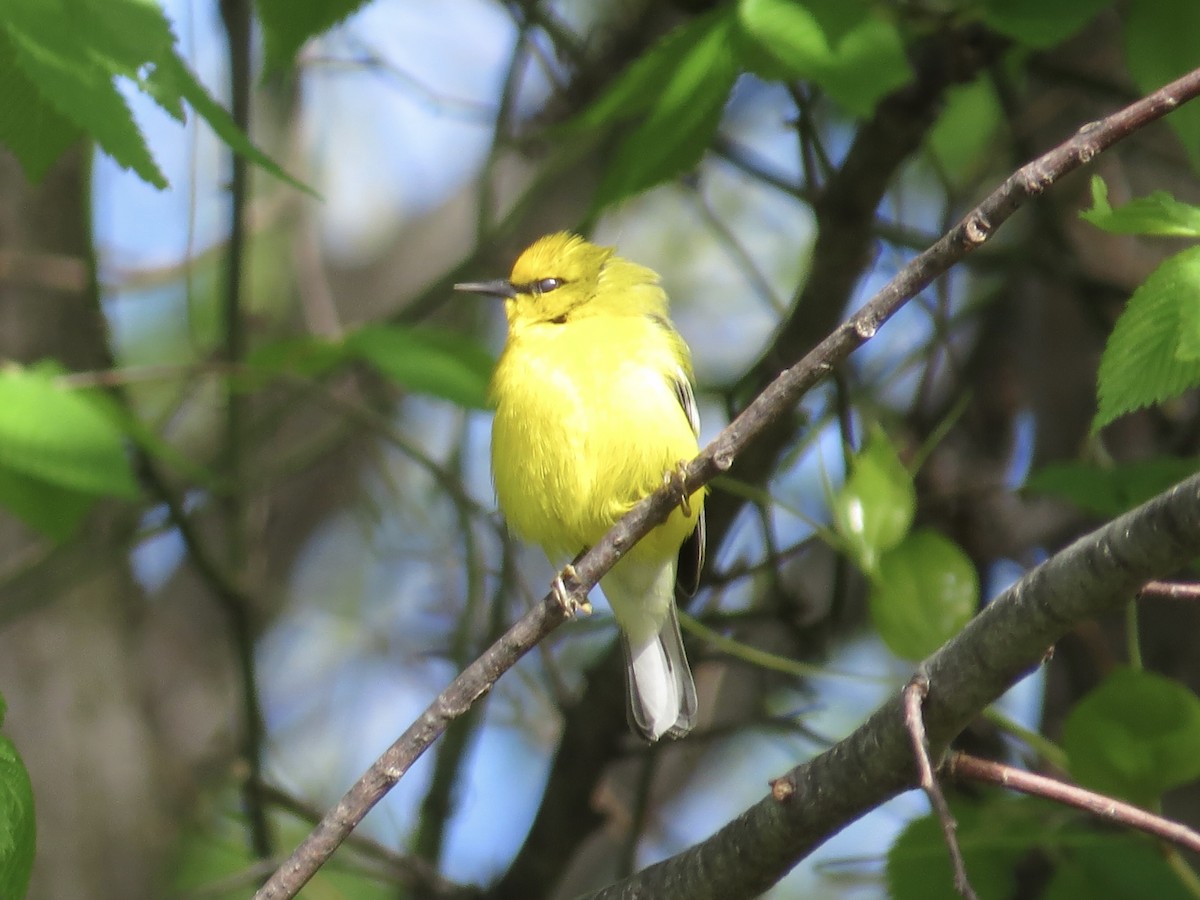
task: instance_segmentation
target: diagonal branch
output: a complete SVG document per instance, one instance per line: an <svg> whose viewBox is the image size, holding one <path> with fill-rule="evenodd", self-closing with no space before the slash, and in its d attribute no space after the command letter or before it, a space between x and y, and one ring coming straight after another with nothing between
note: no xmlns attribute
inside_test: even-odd
<svg viewBox="0 0 1200 900"><path fill-rule="evenodd" d="M1039 659L1043 650L1079 619L1120 606L1146 581L1165 575L1192 559L1200 542L1200 481L1197 477L1051 558L990 606L927 663L932 691L926 703L926 726L935 754L984 706ZM898 695L852 736L779 782L791 799L767 798L702 845L633 877L602 896L746 897L774 882L819 841L912 782L913 768ZM987 240L1018 207L1113 144L1200 93L1199 69L1110 116L1085 127L1068 141L1018 170L933 246L913 260L869 302L800 361L779 376L687 466L685 491L691 493L731 467L735 457L855 349L868 340L905 302ZM566 619L561 605L549 594L456 679L356 783L255 896L257 900L293 897L360 821L456 717L462 714L532 647ZM667 487L644 499L576 563L571 595L580 600L634 543L667 518L676 503L677 491ZM834 777L850 780L845 791L830 791ZM767 862L747 869L751 858Z"/></svg>
<svg viewBox="0 0 1200 900"><path fill-rule="evenodd" d="M929 693L924 702L924 718L933 758L937 758L977 713L1042 661L1046 649L1081 620L1115 611L1131 601L1142 584L1190 564L1200 547L1200 475L1188 480L1072 544L1035 569L993 601L954 638L922 665L929 677ZM771 793L705 841L622 882L590 895L587 900L622 900L640 897L736 900L758 896L826 839L892 796L917 784L917 773L899 691L851 735L832 748L773 782Z"/></svg>

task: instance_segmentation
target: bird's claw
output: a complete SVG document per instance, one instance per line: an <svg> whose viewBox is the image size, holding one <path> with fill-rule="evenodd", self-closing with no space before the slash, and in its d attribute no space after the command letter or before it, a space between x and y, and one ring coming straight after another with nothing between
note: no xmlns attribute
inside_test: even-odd
<svg viewBox="0 0 1200 900"><path fill-rule="evenodd" d="M676 463L675 467L667 471L664 476L664 481L676 495L678 504L685 517L691 518L692 510L689 494L686 489L687 462L681 460Z"/></svg>
<svg viewBox="0 0 1200 900"><path fill-rule="evenodd" d="M592 605L586 596L581 600L576 600L566 585L566 579L577 583L578 579L576 571L572 564L568 564L555 577L551 586L551 591L556 601L568 616L587 615L592 614Z"/></svg>

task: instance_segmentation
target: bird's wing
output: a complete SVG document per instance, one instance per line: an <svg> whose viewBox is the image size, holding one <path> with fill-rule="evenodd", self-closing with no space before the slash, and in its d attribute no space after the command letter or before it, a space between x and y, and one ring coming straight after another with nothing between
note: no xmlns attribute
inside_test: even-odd
<svg viewBox="0 0 1200 900"><path fill-rule="evenodd" d="M703 506L701 508L696 527L681 546L678 558L676 581L676 592L688 597L694 594L699 585L700 576L705 558L706 542L706 521ZM683 368L678 366L672 378L672 387L688 419L694 434L699 435L700 426L698 409L690 380Z"/></svg>

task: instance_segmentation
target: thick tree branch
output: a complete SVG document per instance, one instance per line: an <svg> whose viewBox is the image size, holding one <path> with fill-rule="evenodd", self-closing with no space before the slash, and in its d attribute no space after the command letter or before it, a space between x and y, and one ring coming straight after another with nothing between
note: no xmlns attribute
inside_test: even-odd
<svg viewBox="0 0 1200 900"><path fill-rule="evenodd" d="M989 604L964 630L924 663L930 686L924 705L924 718L931 749L936 758L979 711L1040 663L1047 649L1079 621L1121 609L1147 580L1169 574L1194 560L1200 545L1200 476L1196 476L1079 540L1031 572ZM589 896L588 900L644 897L731 900L754 897L773 884L820 843L874 807L917 782L909 733L905 725L902 695L898 692L850 736L818 757L775 780L771 793L707 840L624 881Z"/></svg>
<svg viewBox="0 0 1200 900"><path fill-rule="evenodd" d="M1200 539L1200 479L1192 479L1053 557L990 605L928 663L931 688L924 716L931 746L937 753L984 706L1039 660L1043 651L1078 620L1118 607L1148 580L1165 575L1194 558ZM597 896L610 897L748 898L773 883L819 841L913 781L913 768L898 695L851 737L787 776L791 798L768 797L706 842ZM1020 205L1121 139L1200 93L1199 69L1113 115L1083 128L1076 136L1015 173L939 241L904 268L887 286L797 364L782 373L686 467L686 490L690 493L730 468L737 455L786 412L838 362L871 337L909 299L986 240ZM525 653L566 619L561 606L549 594L459 676L361 778L256 895L257 900L292 897L427 747ZM665 487L641 502L575 564L576 581L568 586L579 601L634 543L667 518L676 503L677 490Z"/></svg>

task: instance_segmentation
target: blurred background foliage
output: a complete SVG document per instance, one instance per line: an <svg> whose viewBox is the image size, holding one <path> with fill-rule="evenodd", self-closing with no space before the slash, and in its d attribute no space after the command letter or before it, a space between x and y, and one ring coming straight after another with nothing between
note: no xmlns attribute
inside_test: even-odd
<svg viewBox="0 0 1200 900"><path fill-rule="evenodd" d="M38 835L30 898L242 897L462 667L547 589L552 573L539 555L509 540L495 511L487 465L486 377L504 334L500 308L449 291L456 279L503 276L520 248L545 232L571 227L660 272L696 362L704 440L1013 169L1098 118L1200 63L1200 7L1187 0L926 0L770 0L584 3L577 0L342 0L297 4L274 0L12 0L0 12L0 376L0 690L9 705L0 750L20 752L34 789ZM403 780L304 897L572 897L700 840L762 795L768 779L844 736L987 599L1079 534L1195 470L1200 434L1194 350L1144 378L1146 344L1170 357L1192 273L1200 109L1184 107L1093 163L1103 183L1075 175L1028 206L987 246L925 291L713 486L709 566L686 625L701 698L701 726L684 742L645 748L628 735L608 613L565 626L522 663ZM1126 620L1082 625L962 741L993 757L1048 768L1199 824L1196 604L1144 603ZM1189 896L1198 884L1184 860L1045 804L973 791L954 800L981 897ZM919 797L903 795L836 836L769 893L773 897L952 896L944 849ZM16 764L0 854L19 892L28 874L31 826ZM1143 281L1141 313L1097 407L1102 348L1129 296ZM1126 203L1165 190L1151 210Z"/></svg>

